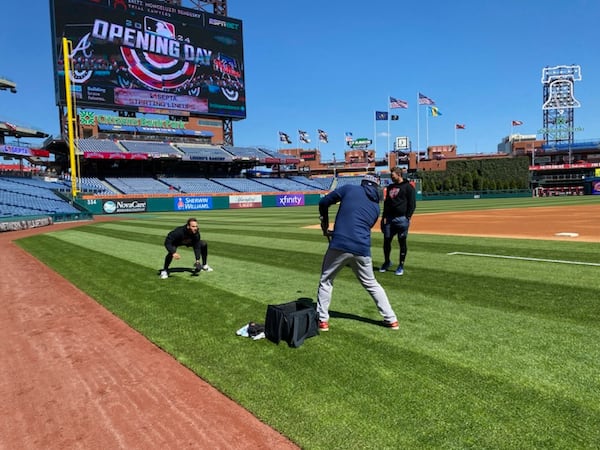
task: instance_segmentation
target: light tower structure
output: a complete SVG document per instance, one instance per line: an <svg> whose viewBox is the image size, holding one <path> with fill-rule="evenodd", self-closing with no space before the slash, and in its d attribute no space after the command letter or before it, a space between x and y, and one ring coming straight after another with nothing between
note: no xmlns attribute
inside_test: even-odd
<svg viewBox="0 0 600 450"><path fill-rule="evenodd" d="M544 68L542 72L543 96L543 103L542 107L543 115L543 137L547 144L572 144L574 140L574 109L580 107L580 103L574 98L574 81L581 81L581 68L577 65L568 66L564 65Z"/></svg>

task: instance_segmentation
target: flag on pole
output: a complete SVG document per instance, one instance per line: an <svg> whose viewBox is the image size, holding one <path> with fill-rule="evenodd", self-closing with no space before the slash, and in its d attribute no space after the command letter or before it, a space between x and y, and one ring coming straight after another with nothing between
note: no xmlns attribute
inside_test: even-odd
<svg viewBox="0 0 600 450"><path fill-rule="evenodd" d="M395 98L390 96L389 99L389 107L390 109L394 109L398 108L407 109L408 107L408 102L398 99Z"/></svg>
<svg viewBox="0 0 600 450"><path fill-rule="evenodd" d="M387 112L379 111L375 111L375 120L388 120L388 114Z"/></svg>
<svg viewBox="0 0 600 450"><path fill-rule="evenodd" d="M318 129L319 141L323 142L324 143L328 143L328 135L324 130Z"/></svg>
<svg viewBox="0 0 600 450"><path fill-rule="evenodd" d="M512 126L519 126L523 124L523 122L518 120L513 120L512 122Z"/></svg>
<svg viewBox="0 0 600 450"><path fill-rule="evenodd" d="M17 132L17 126L9 122L4 122L5 126L13 132Z"/></svg>
<svg viewBox="0 0 600 450"><path fill-rule="evenodd" d="M433 117L437 117L442 115L442 114L437 107L433 106L430 106L429 109L429 115Z"/></svg>
<svg viewBox="0 0 600 450"><path fill-rule="evenodd" d="M345 140L348 145L353 141L353 133L351 132L345 132Z"/></svg>
<svg viewBox="0 0 600 450"><path fill-rule="evenodd" d="M465 124L456 124L455 127L457 129L465 129Z"/></svg>
<svg viewBox="0 0 600 450"><path fill-rule="evenodd" d="M283 132L279 131L279 137L280 141L289 144L293 143L292 142L288 134L287 134Z"/></svg>
<svg viewBox="0 0 600 450"><path fill-rule="evenodd" d="M399 120L399 115L395 115L394 114L390 115L390 120Z"/></svg>
<svg viewBox="0 0 600 450"><path fill-rule="evenodd" d="M419 93L418 96L418 101L419 105L435 105L435 103L433 100L426 96L421 93Z"/></svg>
<svg viewBox="0 0 600 450"><path fill-rule="evenodd" d="M302 142L306 143L310 143L310 139L307 132L306 131L298 130L299 136L299 140Z"/></svg>

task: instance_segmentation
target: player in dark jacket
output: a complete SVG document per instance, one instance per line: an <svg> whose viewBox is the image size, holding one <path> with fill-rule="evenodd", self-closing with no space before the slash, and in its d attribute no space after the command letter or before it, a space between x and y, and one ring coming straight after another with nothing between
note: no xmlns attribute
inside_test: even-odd
<svg viewBox="0 0 600 450"><path fill-rule="evenodd" d="M322 233L330 239L329 247L324 257L317 295L317 311L319 318L319 330L328 331L329 309L333 288L333 282L338 272L346 266L350 267L361 284L371 296L384 320L384 326L395 330L399 329L397 318L389 302L386 292L374 277L371 255L371 229L379 218L379 179L371 175L366 175L359 186L350 184L342 186L323 197L319 203ZM333 232L328 230L329 226L328 207L339 202L340 204L335 220Z"/></svg>
<svg viewBox="0 0 600 450"><path fill-rule="evenodd" d="M407 238L411 219L416 207L416 195L415 190L408 180L404 179L404 170L399 167L395 167L392 171L391 176L393 183L387 186L381 222L381 229L384 235L383 251L384 255L384 262L380 269L380 272L386 272L392 264L390 258L392 238L397 235L400 249L399 258L399 263L395 272L396 275L403 275L404 271L404 265L407 253Z"/></svg>
<svg viewBox="0 0 600 450"><path fill-rule="evenodd" d="M176 248L183 245L187 247L192 247L194 252L195 258L194 268L196 273L201 270L209 272L213 270L207 263L207 242L201 239L197 220L194 218L189 218L185 225L176 228L169 232L165 238L164 245L168 252L165 256L163 268L160 274L161 278L166 279L169 275L169 267L173 259L179 260L180 256Z"/></svg>

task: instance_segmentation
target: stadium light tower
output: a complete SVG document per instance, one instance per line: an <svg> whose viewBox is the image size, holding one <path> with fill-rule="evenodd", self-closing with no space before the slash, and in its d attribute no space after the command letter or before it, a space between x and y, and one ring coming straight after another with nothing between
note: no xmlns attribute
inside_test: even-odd
<svg viewBox="0 0 600 450"><path fill-rule="evenodd" d="M189 7L192 5L198 9L218 15L227 16L227 0L162 0L167 3L179 6L185 6Z"/></svg>
<svg viewBox="0 0 600 450"><path fill-rule="evenodd" d="M227 16L227 0L189 0L200 9L207 11L206 7L211 6L214 14L223 16Z"/></svg>
<svg viewBox="0 0 600 450"><path fill-rule="evenodd" d="M543 98L543 127L542 132L546 143L573 143L574 139L574 132L579 130L574 128L574 109L580 107L580 103L574 98L574 81L581 81L581 68L577 65L568 66L560 65L561 66L547 67L542 70Z"/></svg>

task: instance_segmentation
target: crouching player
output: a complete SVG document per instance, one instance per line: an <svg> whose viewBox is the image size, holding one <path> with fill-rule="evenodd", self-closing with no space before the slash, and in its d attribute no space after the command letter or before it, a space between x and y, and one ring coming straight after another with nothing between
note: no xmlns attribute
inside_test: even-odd
<svg viewBox="0 0 600 450"><path fill-rule="evenodd" d="M164 245L168 253L165 257L163 268L160 273L160 277L165 280L169 275L169 267L173 259L180 260L180 255L177 251L178 247L184 245L187 247L192 247L194 252L195 257L194 272L197 273L201 271L211 272L213 270L207 263L207 242L201 239L197 220L194 218L188 218L186 225L178 227L169 232L165 238Z"/></svg>

